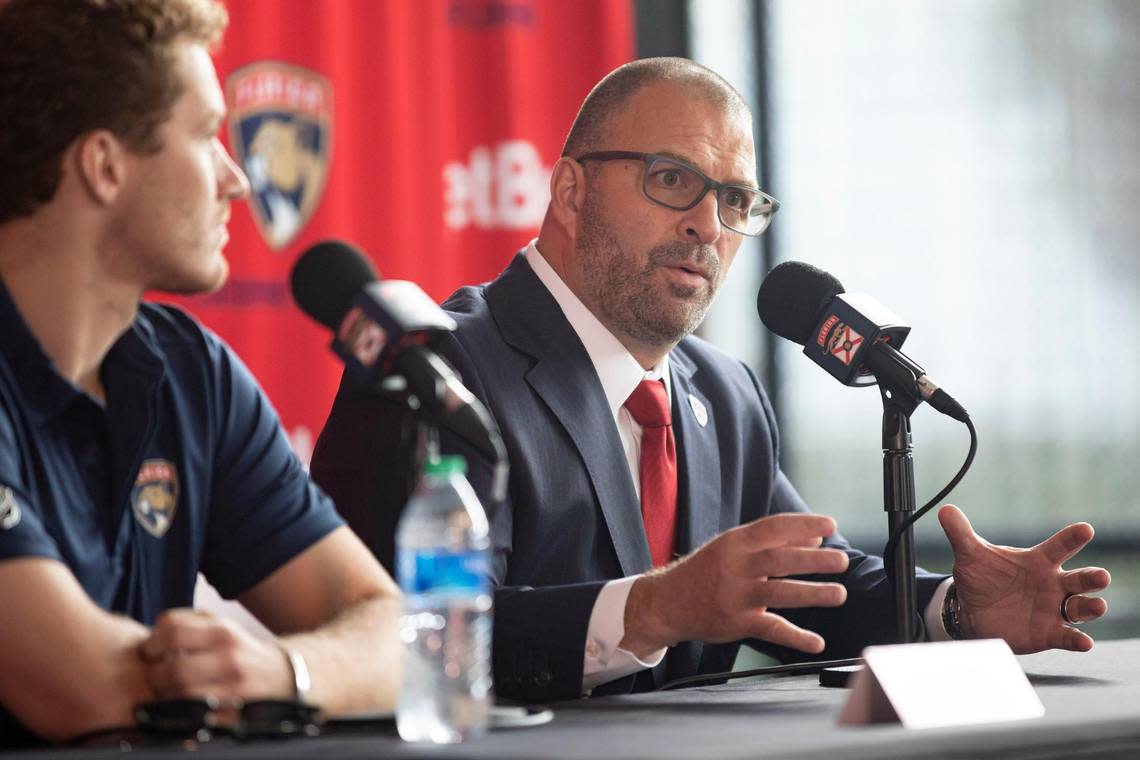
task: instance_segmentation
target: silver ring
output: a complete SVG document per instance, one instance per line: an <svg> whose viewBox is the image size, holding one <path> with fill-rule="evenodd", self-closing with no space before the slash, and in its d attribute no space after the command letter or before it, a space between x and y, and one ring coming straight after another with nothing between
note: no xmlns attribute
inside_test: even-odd
<svg viewBox="0 0 1140 760"><path fill-rule="evenodd" d="M1067 612L1067 604L1075 595L1070 594L1063 598L1060 604L1060 614L1064 622L1069 625L1075 626L1079 625L1083 622L1072 619Z"/></svg>

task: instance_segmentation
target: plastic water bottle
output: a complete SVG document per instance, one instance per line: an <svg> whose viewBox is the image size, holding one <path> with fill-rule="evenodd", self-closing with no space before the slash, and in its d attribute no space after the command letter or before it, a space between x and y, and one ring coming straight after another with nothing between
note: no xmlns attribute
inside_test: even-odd
<svg viewBox="0 0 1140 760"><path fill-rule="evenodd" d="M489 566L489 535L486 514L465 475L467 462L460 456L444 456L425 464L423 477L404 510L397 531L397 576L406 601L400 631L404 649L403 684L397 701L396 716L399 735L408 742L456 743L482 734L492 702L491 651L492 603Z"/></svg>

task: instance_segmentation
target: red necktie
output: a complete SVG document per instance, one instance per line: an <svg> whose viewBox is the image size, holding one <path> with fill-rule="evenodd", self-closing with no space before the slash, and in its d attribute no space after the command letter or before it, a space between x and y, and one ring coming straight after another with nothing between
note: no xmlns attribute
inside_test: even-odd
<svg viewBox="0 0 1140 760"><path fill-rule="evenodd" d="M640 466L641 506L653 567L662 566L670 561L674 544L677 503L677 458L667 393L663 383L656 380L643 380L623 405L643 429Z"/></svg>

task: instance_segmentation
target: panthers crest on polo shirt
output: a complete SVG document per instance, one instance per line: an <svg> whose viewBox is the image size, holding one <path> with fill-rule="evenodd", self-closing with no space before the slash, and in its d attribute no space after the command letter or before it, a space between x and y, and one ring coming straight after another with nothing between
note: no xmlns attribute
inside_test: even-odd
<svg viewBox="0 0 1140 760"><path fill-rule="evenodd" d="M177 509L179 492L177 470L170 461L159 459L152 459L143 461L131 493L132 508L137 521L155 538L162 538L170 527Z"/></svg>

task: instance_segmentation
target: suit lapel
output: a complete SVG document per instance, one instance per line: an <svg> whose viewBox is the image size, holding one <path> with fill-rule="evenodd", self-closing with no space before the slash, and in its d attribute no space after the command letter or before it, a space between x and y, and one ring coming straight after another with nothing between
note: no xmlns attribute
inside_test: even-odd
<svg viewBox="0 0 1140 760"><path fill-rule="evenodd" d="M526 377L527 382L560 422L572 441L584 465L606 523L624 576L636 574L651 568L651 561L638 501L620 439L601 385L587 353L555 301L520 253L499 279L487 288L487 300L504 340L536 360Z"/></svg>
<svg viewBox="0 0 1140 760"><path fill-rule="evenodd" d="M672 416L680 466L679 483L680 516L678 552L686 553L698 547L720 532L721 494L720 466L715 411L694 383L695 366L681 352L675 351L669 356L673 391Z"/></svg>

